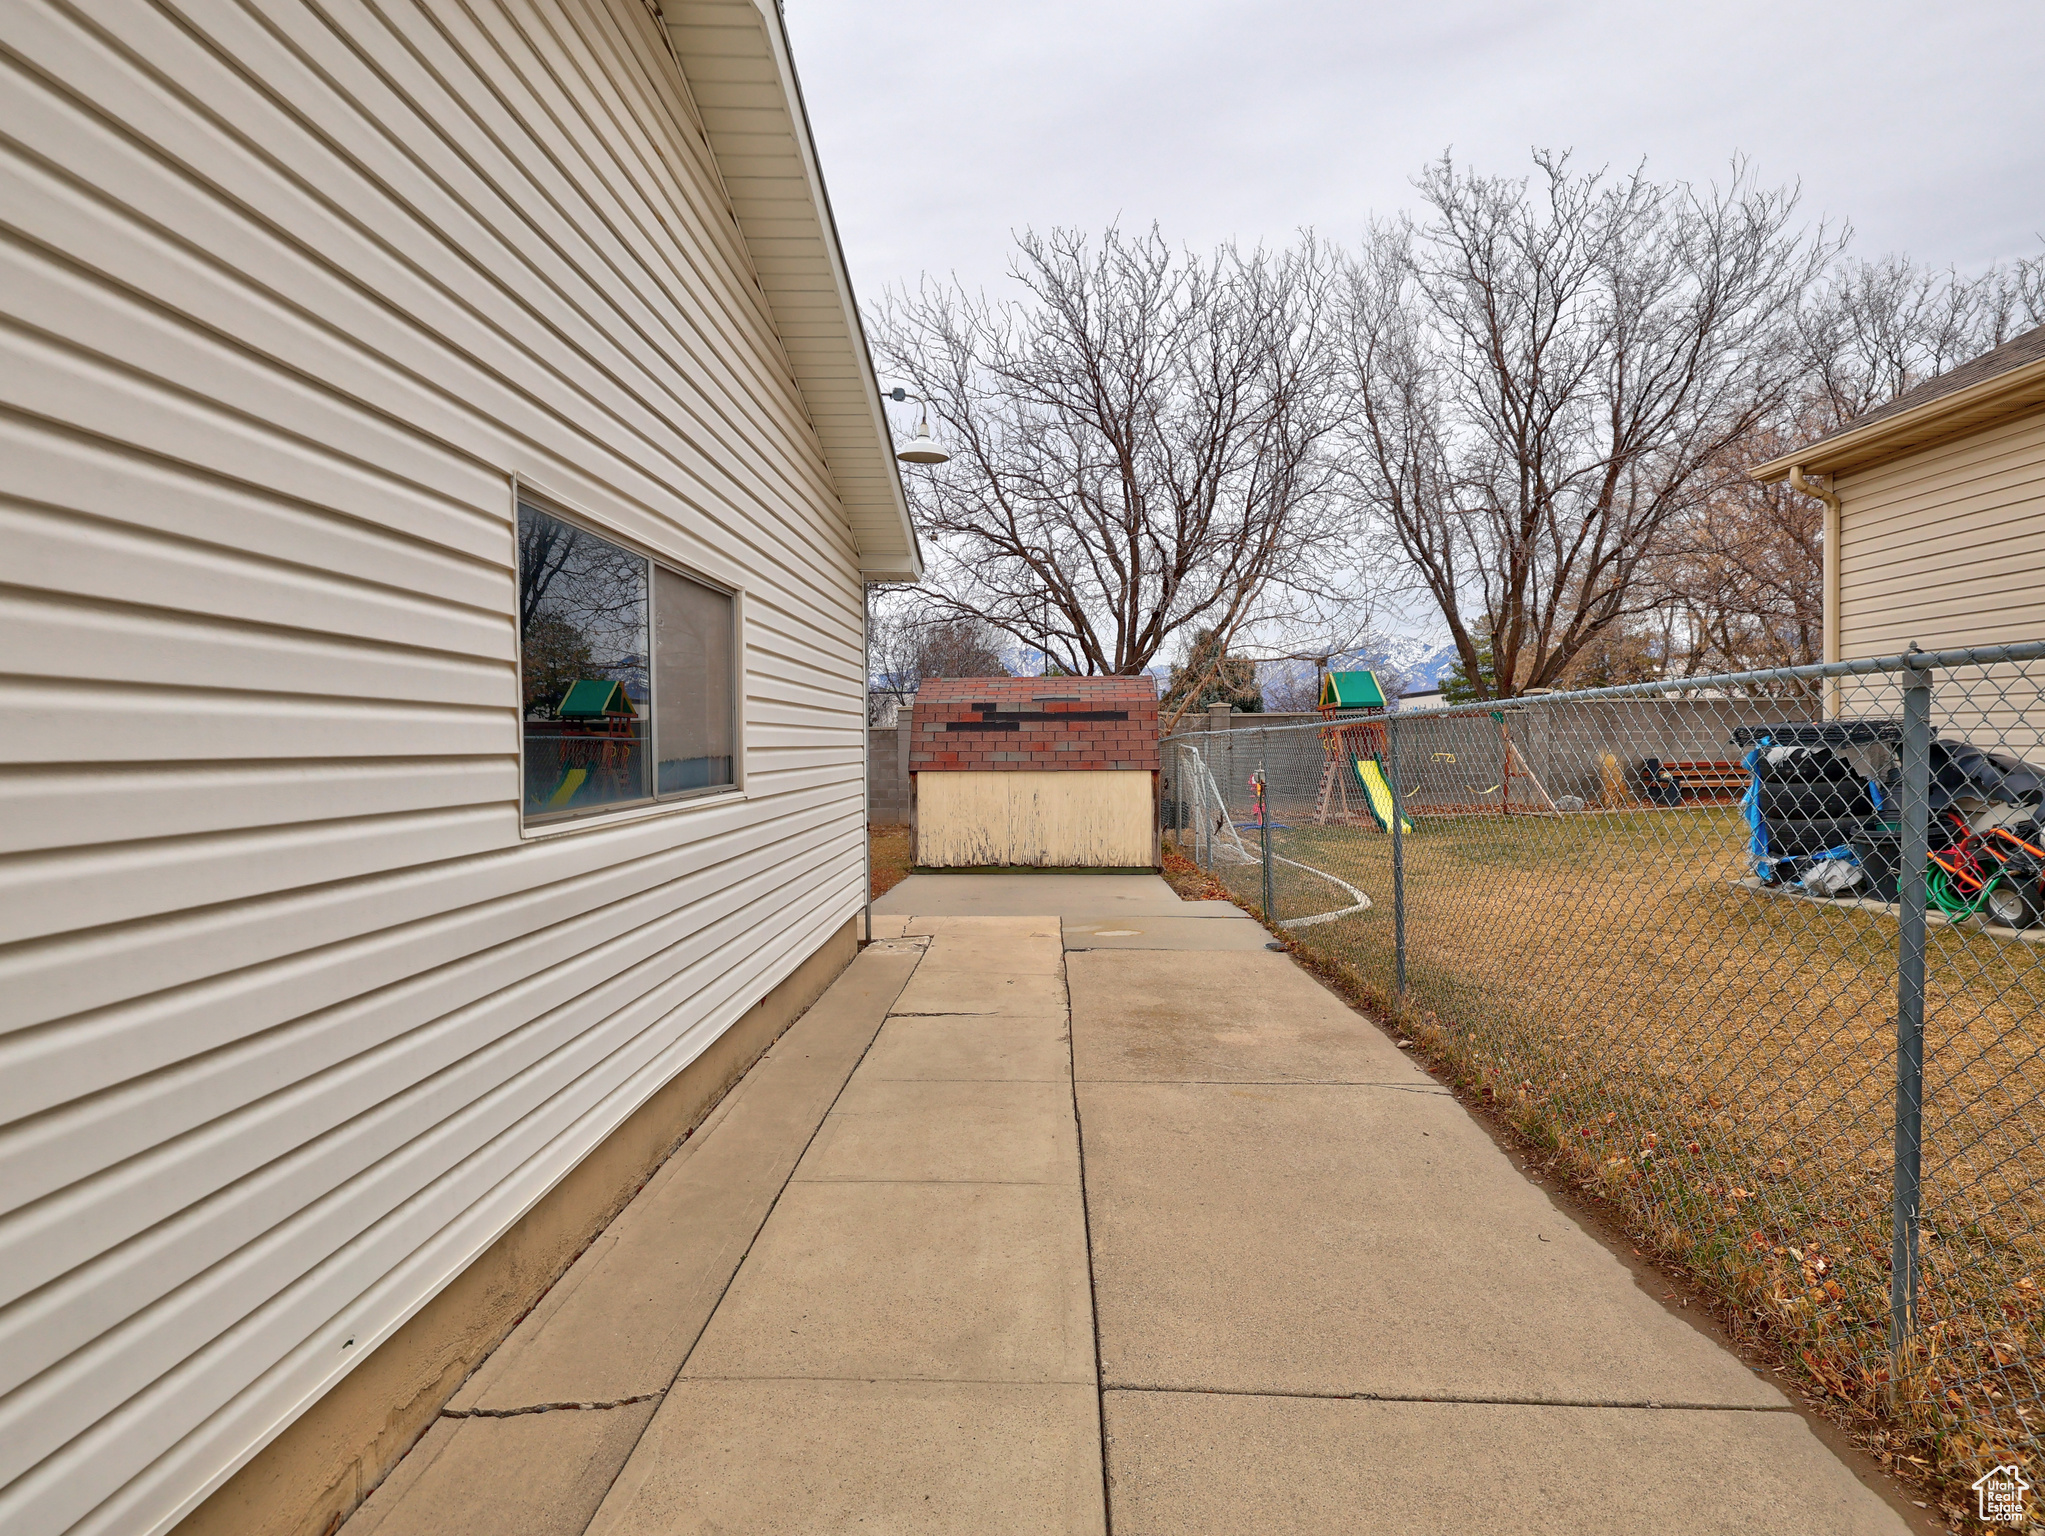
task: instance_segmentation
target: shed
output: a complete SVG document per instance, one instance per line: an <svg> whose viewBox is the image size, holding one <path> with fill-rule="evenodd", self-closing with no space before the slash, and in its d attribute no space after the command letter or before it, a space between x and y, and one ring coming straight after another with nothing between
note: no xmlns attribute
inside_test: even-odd
<svg viewBox="0 0 2045 1536"><path fill-rule="evenodd" d="M1159 866L1157 791L1159 762L1158 701L1154 680L1147 676L930 679L916 693L909 763L915 863L922 868L1052 868L1153 869Z"/></svg>

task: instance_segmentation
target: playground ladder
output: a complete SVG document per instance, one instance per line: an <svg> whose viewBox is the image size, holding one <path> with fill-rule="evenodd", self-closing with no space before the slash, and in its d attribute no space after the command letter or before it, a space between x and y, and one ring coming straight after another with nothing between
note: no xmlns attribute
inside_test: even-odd
<svg viewBox="0 0 2045 1536"><path fill-rule="evenodd" d="M1331 754L1325 763L1319 786L1315 815L1316 825L1327 825L1332 811L1332 803L1339 794L1342 804L1342 816L1347 820L1346 785L1340 776L1344 765L1340 754Z"/></svg>

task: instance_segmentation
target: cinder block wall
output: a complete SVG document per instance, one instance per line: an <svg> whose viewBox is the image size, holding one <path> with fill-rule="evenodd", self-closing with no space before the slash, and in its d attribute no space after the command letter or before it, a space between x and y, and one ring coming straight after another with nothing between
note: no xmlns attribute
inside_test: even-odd
<svg viewBox="0 0 2045 1536"><path fill-rule="evenodd" d="M1596 805L1603 796L1602 757L1614 755L1629 792L1639 793L1644 759L1737 760L1743 751L1729 740L1734 727L1815 718L1815 701L1678 697L1633 699L1545 706L1533 700L1503 710L1512 743L1551 796L1573 795ZM1318 718L1286 714L1225 715L1218 711L1183 720L1181 731L1228 732L1205 746L1206 765L1231 804L1249 804L1248 776L1260 766L1268 773L1275 810L1288 815L1310 798L1324 760L1319 731L1301 730L1262 735L1259 730ZM1398 715L1402 746L1402 783L1412 804L1485 803L1501 781L1504 737L1489 711L1445 717L1431 710ZM1168 754L1164 765L1167 798L1182 792L1171 780L1179 764ZM1535 798L1530 787L1515 792L1515 803L1528 804Z"/></svg>
<svg viewBox="0 0 2045 1536"><path fill-rule="evenodd" d="M873 824L900 824L909 821L909 781L907 769L907 749L910 733L911 712L904 709L896 726L869 728L867 735L869 779L868 818Z"/></svg>

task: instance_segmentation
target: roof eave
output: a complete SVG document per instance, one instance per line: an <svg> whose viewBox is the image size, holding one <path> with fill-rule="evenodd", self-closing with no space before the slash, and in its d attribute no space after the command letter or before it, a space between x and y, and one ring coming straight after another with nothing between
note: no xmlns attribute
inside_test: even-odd
<svg viewBox="0 0 2045 1536"><path fill-rule="evenodd" d="M660 15L689 88L741 236L745 242L855 538L862 577L869 582L916 582L925 568L893 453L892 439L776 0L665 0ZM791 179L805 187L813 225L785 200ZM790 326L800 329L802 345L786 347ZM829 295L819 292L820 276L829 276Z"/></svg>
<svg viewBox="0 0 2045 1536"><path fill-rule="evenodd" d="M1918 406L1815 442L1758 466L1750 472L1753 479L1765 483L1784 480L1795 467L1807 473L1835 475L1861 469L1972 433L2045 405L2045 357Z"/></svg>

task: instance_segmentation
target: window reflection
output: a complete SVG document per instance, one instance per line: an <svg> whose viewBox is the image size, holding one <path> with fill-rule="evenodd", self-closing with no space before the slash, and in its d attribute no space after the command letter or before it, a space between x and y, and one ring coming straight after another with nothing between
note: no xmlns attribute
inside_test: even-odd
<svg viewBox="0 0 2045 1536"><path fill-rule="evenodd" d="M571 812L648 796L648 564L641 556L522 503L518 510L521 652L525 749L524 801L528 815Z"/></svg>

